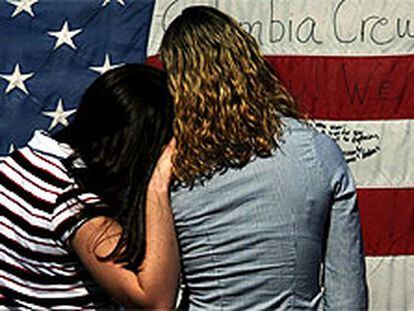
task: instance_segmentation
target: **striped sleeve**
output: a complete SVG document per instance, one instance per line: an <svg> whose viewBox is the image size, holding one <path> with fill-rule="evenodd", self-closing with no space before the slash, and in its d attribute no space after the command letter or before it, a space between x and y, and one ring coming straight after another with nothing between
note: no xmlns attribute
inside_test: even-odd
<svg viewBox="0 0 414 311"><path fill-rule="evenodd" d="M64 245L68 246L75 232L87 221L93 217L91 213L83 213L83 208L98 208L104 205L97 195L80 189L76 184L72 184L60 197L53 213L52 225L56 238L61 241Z"/></svg>

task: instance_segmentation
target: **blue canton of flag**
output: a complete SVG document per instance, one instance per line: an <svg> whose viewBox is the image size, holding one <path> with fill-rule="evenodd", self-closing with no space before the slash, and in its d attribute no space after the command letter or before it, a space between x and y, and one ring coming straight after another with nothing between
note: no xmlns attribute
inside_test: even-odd
<svg viewBox="0 0 414 311"><path fill-rule="evenodd" d="M49 0L8 0L0 3L0 156L27 142L35 128L40 128L53 132L67 125L74 114L82 94L91 82L105 71L125 63L141 63L145 61L149 29L155 0L67 0L63 1Z"/></svg>

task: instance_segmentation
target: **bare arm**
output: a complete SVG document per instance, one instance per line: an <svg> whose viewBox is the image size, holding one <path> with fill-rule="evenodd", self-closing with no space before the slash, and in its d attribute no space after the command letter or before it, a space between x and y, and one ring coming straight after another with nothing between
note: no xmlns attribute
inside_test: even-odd
<svg viewBox="0 0 414 311"><path fill-rule="evenodd" d="M170 159L173 147L169 146L160 158L150 183L147 195L146 220L146 234L147 244L145 258L138 273L127 270L111 261L100 261L96 255L101 256L109 254L117 243L121 229L119 225L113 222L109 228L104 224L108 219L101 217L94 218L83 225L76 233L72 241L72 247L97 283L118 301L126 307L143 308L173 308L179 276L179 255L172 215L169 204L168 185L170 177ZM94 239L103 232L108 238L94 249Z"/></svg>

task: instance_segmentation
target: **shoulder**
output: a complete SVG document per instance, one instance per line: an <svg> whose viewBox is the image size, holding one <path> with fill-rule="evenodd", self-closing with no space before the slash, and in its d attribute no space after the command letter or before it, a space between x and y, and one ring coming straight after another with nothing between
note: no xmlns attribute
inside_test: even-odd
<svg viewBox="0 0 414 311"><path fill-rule="evenodd" d="M41 193L46 192L54 195L60 192L70 184L72 180L62 162L68 150L62 151L57 143L45 133L41 131L35 131L34 135L26 145L17 149L7 156L2 159L1 166L1 171L11 179L17 185L29 191L39 190ZM43 194L40 198L44 198Z"/></svg>
<svg viewBox="0 0 414 311"><path fill-rule="evenodd" d="M41 131L35 131L33 136L25 146L17 149L5 158L2 164L1 169L2 174L9 184L9 188L20 193L32 193L26 199L37 208L50 213L54 213L58 205L69 196L71 192L69 190L75 187L75 181L64 164L64 160L72 153L66 146L62 146L45 132Z"/></svg>
<svg viewBox="0 0 414 311"><path fill-rule="evenodd" d="M292 145L296 148L310 153L314 156L316 160L323 169L327 175L331 176L338 167L347 166L343 153L343 152L337 143L329 136L318 131L313 125L312 121L302 121L290 118L282 118L283 126L283 133L281 139L281 145L285 141ZM306 146L306 149L301 147Z"/></svg>
<svg viewBox="0 0 414 311"><path fill-rule="evenodd" d="M333 169L337 168L339 166L346 164L342 149L340 147L331 137L323 133L321 133L316 130L314 130L315 151L319 159L323 164L325 166L329 167Z"/></svg>
<svg viewBox="0 0 414 311"><path fill-rule="evenodd" d="M64 160L70 156L73 152L69 145L61 144L48 135L48 133L40 130L36 130L26 146L17 151L28 160L32 164L33 168L37 168L43 171L43 176L50 175L59 180L68 184L74 183L68 171L63 163Z"/></svg>

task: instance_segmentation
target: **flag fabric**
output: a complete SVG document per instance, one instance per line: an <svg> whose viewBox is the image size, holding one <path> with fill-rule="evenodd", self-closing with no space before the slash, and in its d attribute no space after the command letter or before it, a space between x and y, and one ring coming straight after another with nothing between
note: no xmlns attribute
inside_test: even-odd
<svg viewBox="0 0 414 311"><path fill-rule="evenodd" d="M45 0L8 0L0 3L0 154L5 154L14 148L22 145L31 137L34 128L40 128L53 132L67 125L73 116L79 103L80 97L91 82L105 71L124 63L141 63L145 61L148 33L155 0L126 1L122 0L67 0L63 1Z"/></svg>
<svg viewBox="0 0 414 311"><path fill-rule="evenodd" d="M333 138L342 149L356 180L366 256L368 281L370 297L370 310L414 310L414 299L412 293L414 286L414 0L345 0L323 1L289 0L158 0L154 10L148 52L150 61L154 61L163 34L170 21L186 7L192 5L210 5L234 16L258 41L266 57L275 68L284 85L293 93L303 111L313 119L316 127Z"/></svg>
<svg viewBox="0 0 414 311"><path fill-rule="evenodd" d="M53 132L67 125L75 113L80 97L91 81L107 70L124 63L148 61L154 63L161 38L170 21L185 7L198 4L213 6L230 14L239 20L242 26L256 38L267 58L275 68L284 85L293 93L301 107L314 121L316 127L336 140L341 147L356 179L365 247L371 310L414 310L414 299L411 294L414 283L414 27L414 0L345 0L323 1L289 0L70 0L63 1L42 0L7 0L0 3L0 154L6 154L12 149L25 143L36 127Z"/></svg>

